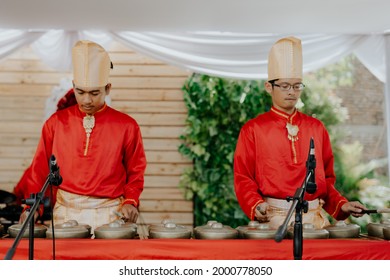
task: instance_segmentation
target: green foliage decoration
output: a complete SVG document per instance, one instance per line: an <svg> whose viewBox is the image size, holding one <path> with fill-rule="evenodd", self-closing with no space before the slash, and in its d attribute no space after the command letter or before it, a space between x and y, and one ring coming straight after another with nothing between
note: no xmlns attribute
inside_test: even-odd
<svg viewBox="0 0 390 280"><path fill-rule="evenodd" d="M181 136L182 141L179 152L193 161L193 167L186 169L182 175L180 183L180 187L185 190L186 199L193 199L194 205L194 225L201 225L210 220L215 220L234 227L248 223L248 219L238 205L234 191L233 182L233 158L237 139L241 128L245 122L261 113L269 110L271 106L271 98L264 90L262 81L246 81L217 78L205 75L193 74L186 82L183 87L185 103L188 109L188 115L184 132Z"/></svg>

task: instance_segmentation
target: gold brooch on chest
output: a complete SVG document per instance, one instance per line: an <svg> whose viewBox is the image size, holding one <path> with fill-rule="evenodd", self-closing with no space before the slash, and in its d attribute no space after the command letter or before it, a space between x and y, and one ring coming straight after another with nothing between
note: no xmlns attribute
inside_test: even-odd
<svg viewBox="0 0 390 280"><path fill-rule="evenodd" d="M291 123L287 123L286 126L288 133L288 139L291 141L296 141L298 140L298 136L297 136L299 131L299 127L296 125L292 125Z"/></svg>
<svg viewBox="0 0 390 280"><path fill-rule="evenodd" d="M86 115L83 119L83 126L85 130L86 134L86 144L84 152L84 156L86 156L88 152L89 144L90 140L90 136L95 125L95 120L94 116Z"/></svg>

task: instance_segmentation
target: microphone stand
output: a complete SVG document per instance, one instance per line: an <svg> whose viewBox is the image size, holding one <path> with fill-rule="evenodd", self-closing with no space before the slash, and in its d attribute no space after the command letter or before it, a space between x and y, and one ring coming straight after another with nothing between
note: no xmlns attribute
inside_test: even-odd
<svg viewBox="0 0 390 280"><path fill-rule="evenodd" d="M29 260L33 260L34 244L34 227L35 223L34 216L40 204L42 204L44 195L49 185L53 185L57 186L61 184L62 180L59 174L59 170L53 171L51 169L40 192L35 194L31 194L30 198L26 199L26 204L31 206L29 213L26 219L23 223L20 231L16 237L11 247L7 252L4 260L11 260L21 239L23 236L28 224L30 224L29 229Z"/></svg>
<svg viewBox="0 0 390 280"><path fill-rule="evenodd" d="M295 208L294 238L293 239L293 254L295 260L302 260L303 244L303 234L302 215L302 211L307 214L308 208L308 202L304 198L305 191L312 194L316 191L316 184L314 183L315 175L314 171L316 164L314 153L314 141L312 137L310 143L309 155L306 164L306 168L307 170L305 178L301 187L297 189L293 197L287 197L286 199L288 202L293 201L291 206L283 223L278 229L275 235L275 241L280 243L285 236L287 231L287 227Z"/></svg>

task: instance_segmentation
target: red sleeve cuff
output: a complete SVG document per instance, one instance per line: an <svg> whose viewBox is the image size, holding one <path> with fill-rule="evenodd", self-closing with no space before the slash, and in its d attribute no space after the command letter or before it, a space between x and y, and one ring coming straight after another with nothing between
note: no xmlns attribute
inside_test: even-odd
<svg viewBox="0 0 390 280"><path fill-rule="evenodd" d="M251 213L250 220L253 220L251 221L255 220L256 216L255 217L255 212L256 208L259 204L264 202L264 200L262 199L258 201L257 201L251 209Z"/></svg>
<svg viewBox="0 0 390 280"><path fill-rule="evenodd" d="M337 220L344 220L349 217L349 214L345 213L341 211L341 207L346 203L349 202L346 200L341 200L336 207L336 210L332 214L331 216Z"/></svg>
<svg viewBox="0 0 390 280"><path fill-rule="evenodd" d="M133 205L134 207L138 208L139 204L135 199L125 199L122 203L122 205L129 204Z"/></svg>

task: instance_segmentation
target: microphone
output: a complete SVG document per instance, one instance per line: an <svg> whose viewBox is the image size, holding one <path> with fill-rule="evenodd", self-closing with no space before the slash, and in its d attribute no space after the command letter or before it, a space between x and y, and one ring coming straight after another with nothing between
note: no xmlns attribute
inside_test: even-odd
<svg viewBox="0 0 390 280"><path fill-rule="evenodd" d="M56 159L54 155L51 155L49 162L49 166L50 172L52 176L51 177L51 184L57 186L59 186L62 182L62 178L59 173L59 167L58 167Z"/></svg>
<svg viewBox="0 0 390 280"><path fill-rule="evenodd" d="M314 140L312 137L310 140L309 154L308 157L306 164L308 174L311 170L311 176L309 182L307 182L306 187L306 191L310 194L312 194L316 192L317 187L315 181L315 170L316 166L315 151Z"/></svg>
<svg viewBox="0 0 390 280"><path fill-rule="evenodd" d="M54 155L51 155L50 160L50 172L53 173L59 170L59 167L58 167L56 159Z"/></svg>

